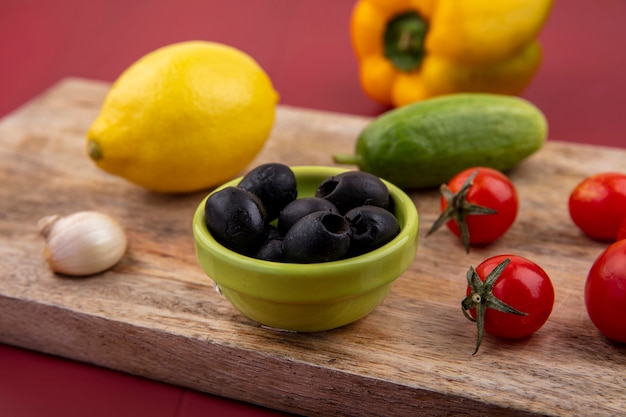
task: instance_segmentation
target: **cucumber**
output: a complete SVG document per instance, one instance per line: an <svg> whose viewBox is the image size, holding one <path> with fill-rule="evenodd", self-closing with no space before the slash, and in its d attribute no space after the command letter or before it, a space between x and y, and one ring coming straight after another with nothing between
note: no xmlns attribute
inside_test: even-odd
<svg viewBox="0 0 626 417"><path fill-rule="evenodd" d="M404 189L411 189L435 187L447 182L456 174L464 169L476 166L486 166L502 171L508 170L542 147L547 138L547 122L543 113L530 102L519 97L481 93L459 93L429 99L391 110L375 119L363 129L356 142L355 154L334 154L334 162L341 164L357 165L359 169L381 177Z"/></svg>

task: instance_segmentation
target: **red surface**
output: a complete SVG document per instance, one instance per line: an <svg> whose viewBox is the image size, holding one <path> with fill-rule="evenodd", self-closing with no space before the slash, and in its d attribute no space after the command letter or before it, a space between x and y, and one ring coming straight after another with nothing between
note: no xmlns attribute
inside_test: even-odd
<svg viewBox="0 0 626 417"><path fill-rule="evenodd" d="M234 417L254 416L263 417L287 415L279 412L227 399L204 394L110 370L0 344L0 417L53 417L57 416L72 417L144 417L188 417L212 415Z"/></svg>
<svg viewBox="0 0 626 417"><path fill-rule="evenodd" d="M351 50L348 26L353 0L211 0L51 0L1 0L0 8L0 117L13 110L65 76L75 76L112 81L131 63L145 53L169 43L192 39L205 39L229 44L248 52L265 68L281 95L282 104L361 115L375 116L386 110L363 95L357 81L357 65ZM544 50L544 60L541 69L524 95L542 109L548 117L551 138L564 141L626 147L626 83L623 78L626 67L626 2L622 0L557 0L552 13L540 37ZM0 345L0 417L61 416L142 416L187 417L203 415L255 416L275 415L279 413L96 367L6 346Z"/></svg>

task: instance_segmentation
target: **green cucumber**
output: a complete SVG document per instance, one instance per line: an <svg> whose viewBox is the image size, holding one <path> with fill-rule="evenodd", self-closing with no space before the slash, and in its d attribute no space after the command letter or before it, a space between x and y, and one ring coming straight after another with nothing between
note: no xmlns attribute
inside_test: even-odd
<svg viewBox="0 0 626 417"><path fill-rule="evenodd" d="M341 164L357 165L359 169L381 177L402 188L411 189L435 187L447 182L460 171L475 166L486 166L502 171L508 170L542 147L547 138L547 122L543 113L529 101L513 96L478 93L459 93L429 99L391 110L378 117L365 127L358 137L354 154L339 154L334 156L334 162Z"/></svg>

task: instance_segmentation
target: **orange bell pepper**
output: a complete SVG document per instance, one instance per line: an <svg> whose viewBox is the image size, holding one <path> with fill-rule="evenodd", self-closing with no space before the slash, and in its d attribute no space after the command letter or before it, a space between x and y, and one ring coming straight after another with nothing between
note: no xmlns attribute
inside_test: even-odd
<svg viewBox="0 0 626 417"><path fill-rule="evenodd" d="M515 95L519 94L527 87L539 66L542 53L536 38L551 10L553 0L359 0L354 7L351 19L351 37L353 48L359 62L359 77L363 91L372 99L386 105L401 106L434 96L462 92L482 92Z"/></svg>

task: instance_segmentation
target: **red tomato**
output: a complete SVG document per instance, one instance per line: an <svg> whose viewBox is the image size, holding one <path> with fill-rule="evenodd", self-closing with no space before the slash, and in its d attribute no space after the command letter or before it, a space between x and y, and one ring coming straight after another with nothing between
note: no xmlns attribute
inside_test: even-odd
<svg viewBox="0 0 626 417"><path fill-rule="evenodd" d="M626 210L626 174L614 172L605 172L588 177L578 184L570 194L569 203L569 212L573 221L585 234L594 239L602 241L616 241L618 231Z"/></svg>
<svg viewBox="0 0 626 417"><path fill-rule="evenodd" d="M625 216L621 223L620 227L618 231L617 240L619 240L626 239L626 214L625 212Z"/></svg>
<svg viewBox="0 0 626 417"><path fill-rule="evenodd" d="M484 261L474 270L481 282L473 283L468 276L467 298L463 302L463 307L477 322L479 329L479 339L476 349L477 351L482 334L480 326L483 326L485 332L504 338L521 338L532 334L544 325L552 312L555 296L554 288L549 277L543 269L533 262L523 257L514 255L497 255ZM492 288L483 284L495 277L495 283L491 282ZM503 266L507 259L510 261L498 275L496 271ZM481 307L484 311L483 324L479 316ZM517 310L517 314L513 311L507 309Z"/></svg>
<svg viewBox="0 0 626 417"><path fill-rule="evenodd" d="M591 320L598 330L608 338L619 342L626 343L626 239L614 243L604 250L597 258L589 271L584 290L586 308Z"/></svg>
<svg viewBox="0 0 626 417"><path fill-rule="evenodd" d="M469 251L469 245L481 245L488 244L498 239L509 229L516 219L519 207L517 191L508 177L496 170L485 167L474 167L462 171L450 180L446 187L442 187L441 208L443 213L430 230L429 234L433 232L445 221L448 228L463 241L467 251ZM475 206L491 209L491 214L481 213ZM463 222L467 227L467 236L462 236ZM476 172L474 179L469 178Z"/></svg>

